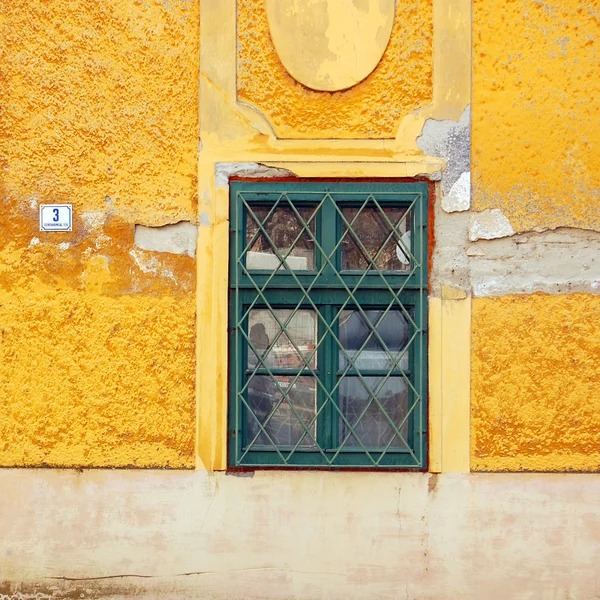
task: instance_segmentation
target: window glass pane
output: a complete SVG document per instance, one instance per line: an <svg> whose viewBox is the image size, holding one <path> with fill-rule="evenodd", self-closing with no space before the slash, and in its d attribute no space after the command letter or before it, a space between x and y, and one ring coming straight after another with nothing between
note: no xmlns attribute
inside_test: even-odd
<svg viewBox="0 0 600 600"><path fill-rule="evenodd" d="M248 385L248 404L255 417L248 411L246 415L247 431L247 444L254 446L272 446L269 435L274 444L284 446L293 446L306 434L300 443L301 447L314 446L314 442L302 425L302 421L315 437L315 424L308 426L316 413L316 383L314 377L304 376L298 377L294 382L295 376L253 376ZM258 427L257 418L263 426L268 436ZM298 416L291 409L292 404ZM280 401L279 407L275 408Z"/></svg>
<svg viewBox="0 0 600 600"><path fill-rule="evenodd" d="M315 217L306 228L291 208L284 205L274 208L267 206L253 206L252 211L256 218L247 213L246 246L254 239L246 255L246 266L248 270L278 270L281 266L281 262L275 252L275 247L283 257L287 257L284 265L291 270L314 270L314 243L307 229L314 234L315 230ZM301 215L303 222L307 223L314 211L313 207L297 207L297 212ZM259 228L258 221L262 226L264 231Z"/></svg>
<svg viewBox="0 0 600 600"><path fill-rule="evenodd" d="M399 369L408 370L408 350L404 351L408 343L410 335L409 323L401 310L390 310L386 313L382 310L364 310L366 318L358 311L352 310L343 310L340 316L339 325L339 339L344 351L339 348L339 368L343 370L352 363L351 368L359 370ZM396 367L392 358L398 363ZM376 330L379 337L374 334Z"/></svg>
<svg viewBox="0 0 600 600"><path fill-rule="evenodd" d="M347 447L360 447L359 439L366 448L384 448L392 440L390 448L403 448L407 445L396 435L396 427L407 442L408 440L408 419L402 423L409 411L409 399L407 383L400 377L391 377L386 380L382 377L363 377L365 384L357 377L345 377L340 384L339 399L340 409L350 424L350 429L340 415L339 419L340 443ZM383 410L377 404L370 394L375 394ZM348 435L348 440L343 443Z"/></svg>
<svg viewBox="0 0 600 600"><path fill-rule="evenodd" d="M345 224L343 224L342 263L343 270L369 270L374 269L371 260L377 269L388 271L405 271L410 270L410 218L409 211L405 208L366 206L365 208L355 207L347 207L342 209L342 213L351 227L350 232Z"/></svg>
<svg viewBox="0 0 600 600"><path fill-rule="evenodd" d="M272 312L267 309L251 309L248 328L250 342L256 350L256 354L249 346L248 353L248 368L305 368L303 357L311 368L316 368L316 356L315 347L317 320L314 311L308 310L299 310L294 313L288 309L276 309ZM263 359L263 363L258 362L257 352ZM274 315L284 327L283 331Z"/></svg>

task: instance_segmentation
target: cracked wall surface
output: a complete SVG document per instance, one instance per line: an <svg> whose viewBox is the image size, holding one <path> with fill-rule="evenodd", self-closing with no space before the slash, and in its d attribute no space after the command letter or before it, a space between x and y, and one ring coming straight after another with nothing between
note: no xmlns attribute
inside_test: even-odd
<svg viewBox="0 0 600 600"><path fill-rule="evenodd" d="M388 473L258 472L252 477L203 472L127 471L56 471L9 470L0 473L0 521L3 533L0 545L4 555L0 567L0 595L16 591L52 594L53 598L116 599L133 597L147 600L205 598L236 600L293 599L363 600L367 599L450 600L563 597L595 598L600 591L596 570L600 524L596 515L600 481L595 475L517 474L435 475L423 473ZM2 519L7 514L15 515L11 521Z"/></svg>
<svg viewBox="0 0 600 600"><path fill-rule="evenodd" d="M591 194L585 199L586 212L591 218L580 228L570 227L571 218L554 219L552 228L540 225L550 213L539 206L535 226L525 231L514 230L514 212L529 210L519 197L504 196L501 202L491 202L482 210L477 184L471 193L467 183L469 174L469 112L465 111L459 121L427 119L417 143L421 149L446 161L442 182L441 198L435 204L435 246L432 263L430 290L433 297L444 297L444 290L452 289L452 297L472 297L471 402L471 470L536 470L541 471L600 470L600 460L596 450L600 444L599 427L592 416L598 409L599 357L600 321L600 233L594 231L594 218L600 211L600 206ZM481 149L474 138L474 165Z"/></svg>
<svg viewBox="0 0 600 600"><path fill-rule="evenodd" d="M196 222L197 202L197 129L198 3L189 1L87 3L50 1L41 3L15 2L3 4L0 25L2 72L0 131L1 200L6 217L0 225L0 466L189 467L194 466L195 375L195 264L189 242L185 256L135 246L134 225L158 227L183 220ZM39 232L38 204L55 202L73 204L72 232Z"/></svg>
<svg viewBox="0 0 600 600"><path fill-rule="evenodd" d="M570 471L599 471L600 240L597 187L597 11L593 4L572 0L457 0L397 1L392 36L379 65L357 86L333 93L308 90L286 72L271 41L263 0L196 0L118 0L102 3L16 0L1 10L0 141L1 201L9 218L0 221L0 467L71 467L70 469L0 469L0 598L171 598L390 599L594 598L600 594L596 572L600 535L597 476ZM231 178L427 179L435 202L428 229L433 250L429 302L429 473L257 471L233 474L227 470L229 182ZM69 234L38 231L39 202L72 202L75 226ZM563 471L559 473L484 473L480 471ZM352 0L355 7L375 6L376 0ZM475 21L471 63L471 3ZM471 100L471 65L476 84Z"/></svg>

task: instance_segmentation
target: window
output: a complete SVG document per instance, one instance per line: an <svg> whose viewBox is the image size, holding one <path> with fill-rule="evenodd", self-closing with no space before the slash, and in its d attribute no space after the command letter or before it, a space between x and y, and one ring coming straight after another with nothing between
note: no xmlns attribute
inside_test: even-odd
<svg viewBox="0 0 600 600"><path fill-rule="evenodd" d="M242 181L231 181L230 314L230 346L229 467L398 468L426 468L427 183L276 182Z"/></svg>

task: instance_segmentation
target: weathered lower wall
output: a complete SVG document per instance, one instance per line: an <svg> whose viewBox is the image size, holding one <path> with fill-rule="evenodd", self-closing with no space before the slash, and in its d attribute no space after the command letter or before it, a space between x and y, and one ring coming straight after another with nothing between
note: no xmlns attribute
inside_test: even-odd
<svg viewBox="0 0 600 600"><path fill-rule="evenodd" d="M600 594L597 559L600 548L600 480L596 475L523 474L434 475L409 473L257 473L253 476L210 475L205 472L12 470L0 472L0 583L0 593L17 599L16 591L41 594L37 598L109 598L238 599L419 600L494 599L529 600L565 598L591 600Z"/></svg>

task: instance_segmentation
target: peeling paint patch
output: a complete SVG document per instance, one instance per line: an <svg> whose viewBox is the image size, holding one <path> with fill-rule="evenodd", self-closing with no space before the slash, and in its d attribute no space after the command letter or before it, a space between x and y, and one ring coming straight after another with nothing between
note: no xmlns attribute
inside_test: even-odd
<svg viewBox="0 0 600 600"><path fill-rule="evenodd" d="M129 253L134 260L139 269L144 273L158 275L171 279L177 284L177 280L172 270L164 268L158 259L154 256L149 256L144 253L134 248Z"/></svg>
<svg viewBox="0 0 600 600"><path fill-rule="evenodd" d="M471 142L470 129L471 115L470 106L467 106L458 121L429 119L425 122L421 135L417 139L417 146L429 155L447 160L443 178L443 189L445 193L449 193L462 174L470 170L470 158Z"/></svg>
<svg viewBox="0 0 600 600"><path fill-rule="evenodd" d="M264 178L291 177L296 176L292 172L286 169L271 167L259 163L249 162L242 163L216 163L215 169L216 187L228 187L229 183L229 178L233 176L253 178Z"/></svg>
<svg viewBox="0 0 600 600"><path fill-rule="evenodd" d="M516 233L491 239L479 236L476 241L469 241L469 227L473 220L481 217L482 213L459 212L449 213L442 210L441 203L437 202L435 207L436 239L430 282L432 297L442 297L445 286L463 290L469 295L476 297L501 296L513 294L529 294L539 292L558 294L578 292L600 294L600 232L571 228L562 228L537 232Z"/></svg>
<svg viewBox="0 0 600 600"><path fill-rule="evenodd" d="M81 218L83 222L85 227L88 231L96 229L104 225L107 216L105 212L97 211L92 211L88 212L81 213Z"/></svg>
<svg viewBox="0 0 600 600"><path fill-rule="evenodd" d="M508 219L501 210L496 209L488 209L478 213L471 214L469 225L469 241L475 241L481 239L490 240L514 235L514 230Z"/></svg>
<svg viewBox="0 0 600 600"><path fill-rule="evenodd" d="M470 172L464 172L454 184L448 194L442 198L442 207L445 212L455 212L466 211L470 209L471 201L471 179Z"/></svg>
<svg viewBox="0 0 600 600"><path fill-rule="evenodd" d="M182 222L174 224L161 226L162 227L150 227L142 225L136 225L134 240L135 245L145 250L160 252L166 252L174 254L186 254L191 257L195 257L197 233L197 226L189 222Z"/></svg>

